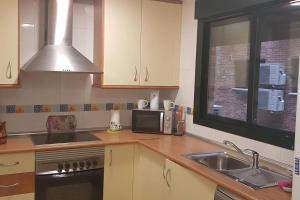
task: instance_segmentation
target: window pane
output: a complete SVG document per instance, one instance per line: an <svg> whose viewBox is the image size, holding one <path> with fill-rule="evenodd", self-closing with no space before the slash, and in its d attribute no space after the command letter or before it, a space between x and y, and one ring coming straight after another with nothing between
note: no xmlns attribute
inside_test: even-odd
<svg viewBox="0 0 300 200"><path fill-rule="evenodd" d="M210 33L210 41L208 77L208 113L211 114L234 119L245 121L247 117L247 100L248 78L248 66L250 50L250 24L249 20L244 20L236 19L235 22L231 21L225 21L211 24Z"/></svg>
<svg viewBox="0 0 300 200"><path fill-rule="evenodd" d="M299 11L295 12L286 8L282 8L281 10L277 10L276 13L265 16L262 23L261 61L259 68L259 77L258 100L257 116L256 123L263 126L295 132L296 109L298 73L300 49L300 16Z"/></svg>

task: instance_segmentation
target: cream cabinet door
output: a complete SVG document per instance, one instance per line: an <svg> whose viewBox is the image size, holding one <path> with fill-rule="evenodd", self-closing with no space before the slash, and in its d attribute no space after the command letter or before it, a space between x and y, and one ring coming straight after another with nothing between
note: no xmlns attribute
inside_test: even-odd
<svg viewBox="0 0 300 200"><path fill-rule="evenodd" d="M0 200L33 200L35 199L34 195L35 197L34 193L30 193L26 194L23 194L10 196L0 197Z"/></svg>
<svg viewBox="0 0 300 200"><path fill-rule="evenodd" d="M166 187L166 183L163 176L164 166L165 162L165 158L143 146L137 145L135 153L135 170L133 188L133 200L166 200L165 192Z"/></svg>
<svg viewBox="0 0 300 200"><path fill-rule="evenodd" d="M124 85L139 85L140 67L140 56L141 24L141 0L105 0L104 3L104 65L103 86L112 85L113 86Z"/></svg>
<svg viewBox="0 0 300 200"><path fill-rule="evenodd" d="M178 86L179 84L180 49L181 27L181 13L182 5L180 4L163 2L162 1L142 0L142 29L141 52L141 85L152 86Z"/></svg>
<svg viewBox="0 0 300 200"><path fill-rule="evenodd" d="M18 83L19 68L18 49L19 48L18 43L19 37L18 35L19 31L18 12L18 0L0 0L0 29L1 27L0 34L0 85L13 85Z"/></svg>
<svg viewBox="0 0 300 200"><path fill-rule="evenodd" d="M104 200L132 200L133 175L134 169L134 147L133 143L128 145L113 145L105 147L105 153L104 176Z"/></svg>
<svg viewBox="0 0 300 200"><path fill-rule="evenodd" d="M217 186L216 184L187 169L169 160L166 160L166 180L168 183L168 198L165 200L181 200L185 199L192 200L214 200L215 191Z"/></svg>

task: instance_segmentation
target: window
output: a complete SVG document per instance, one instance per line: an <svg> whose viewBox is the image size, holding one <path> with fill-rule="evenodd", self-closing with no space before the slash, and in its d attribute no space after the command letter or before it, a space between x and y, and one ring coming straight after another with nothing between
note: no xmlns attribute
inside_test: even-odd
<svg viewBox="0 0 300 200"><path fill-rule="evenodd" d="M208 99L207 112L212 115L216 115L244 121L246 121L247 115L247 94L243 95L238 95L233 90L236 88L248 89L248 72L250 49L250 21L242 19L233 20L211 23L210 28L209 60L208 67Z"/></svg>
<svg viewBox="0 0 300 200"><path fill-rule="evenodd" d="M199 22L197 53L197 67L196 74L194 123L203 125L267 143L290 149L294 149L294 137L296 117L296 109L300 48L300 7L288 3L282 4L272 4L267 7L247 9L242 16L240 10L236 18L232 12L230 17L226 16Z"/></svg>

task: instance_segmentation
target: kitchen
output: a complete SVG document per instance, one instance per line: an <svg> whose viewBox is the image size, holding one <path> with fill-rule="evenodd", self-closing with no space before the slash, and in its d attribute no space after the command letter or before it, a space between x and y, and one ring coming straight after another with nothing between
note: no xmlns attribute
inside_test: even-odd
<svg viewBox="0 0 300 200"><path fill-rule="evenodd" d="M1 46L6 45L1 52L0 58L4 76L11 77L6 84L0 83L0 121L6 121L7 143L0 145L0 164L14 166L0 167L0 185L12 188L0 187L0 199L50 199L93 199L104 199L108 200L121 199L217 199L216 194L232 199L298 199L298 175L294 175L292 195L276 186L260 189L254 189L245 183L236 181L228 176L195 161L192 154L200 152L226 152L231 156L246 160L231 146L222 144L224 140L231 141L242 149L252 149L259 153L259 165L264 169L280 168L281 173L291 176L294 168L294 139L289 137L263 141L252 129L253 136L247 136L207 124L199 123L197 115L202 108L198 102L197 97L201 92L196 93L199 81L199 64L201 23L208 21L210 16L221 18L237 11L258 9L254 4L261 3L265 6L288 4L297 10L297 1L251 1L254 5L248 5L246 1L231 1L228 5L216 0L212 1L198 0L169 1L133 0L107 0L103 1L73 0L73 26L66 27L67 38L64 44L70 44L88 59L100 67L86 71L87 67L80 69L81 73L63 72L49 72L44 63L38 63L48 59L44 57L39 61L32 60L44 45L54 43L48 35L56 31L49 28L52 15L45 16L43 9L49 8L40 0L4 0L1 11L5 17L0 19L0 23L9 30L1 33L2 38L10 38L1 42ZM164 99L168 107L174 107L173 100L176 105L174 110L181 113L187 135L179 136L153 134L131 133L138 120L133 120L135 116L139 116L138 104L149 104L164 110ZM275 111L270 109L268 113L256 112L265 116L279 120L261 121L272 125L283 124L285 129L294 132L296 109L297 90L283 88L289 91L284 97L286 107L280 107L280 100ZM51 119L64 119L56 116L67 116L79 133L93 132L76 138L71 135L55 137L58 133L50 133L54 142L58 140L75 140L75 142L35 145L34 135L49 138L47 134L42 134L51 128ZM217 99L222 90L215 89L216 93L210 97L214 103L212 113L219 116L246 119L246 110L235 115L227 112L232 110L226 101ZM250 35L246 33L250 26L246 19L240 19L235 25L229 27L231 37L226 38L232 46L232 37L239 44L245 44ZM234 86L230 86L231 98L245 101L245 71L239 71L241 79L235 78ZM250 52L243 54L232 50L226 57L242 69L253 56ZM218 31L221 25L225 27L222 33L226 34L226 23L217 23L211 31ZM288 55L292 66L300 60L288 51ZM287 75L283 84L295 85L291 75ZM299 38L297 31L290 36L283 33L285 40ZM7 66L17 66L20 61L20 72L7 70ZM7 62L7 53L17 56L11 62ZM225 54L221 44L219 40L213 43ZM73 174L73 168L77 169L78 176L67 176ZM67 11L63 10L61 15L68 19ZM158 119L153 112L149 112L153 120ZM297 29L297 22L291 26L292 31ZM235 34L235 28L240 28L241 34ZM248 158L252 162L252 153L247 152ZM121 127L109 123L115 120ZM284 87L276 85L276 92ZM278 116L286 113L289 118ZM43 23L48 20L48 29ZM39 65L29 65L31 61ZM290 74L298 74L296 69ZM63 3L61 9L67 9ZM222 78L221 83L228 84ZM150 66L157 65L157 70ZM150 126L157 129L158 125ZM218 58L221 65L223 60ZM244 110L239 107L235 110Z"/></svg>

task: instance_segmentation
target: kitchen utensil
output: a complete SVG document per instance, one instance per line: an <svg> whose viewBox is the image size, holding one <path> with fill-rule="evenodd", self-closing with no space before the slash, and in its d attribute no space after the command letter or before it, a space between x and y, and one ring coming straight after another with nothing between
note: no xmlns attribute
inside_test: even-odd
<svg viewBox="0 0 300 200"><path fill-rule="evenodd" d="M159 108L159 91L151 91L150 96L150 109L153 110L158 110Z"/></svg>
<svg viewBox="0 0 300 200"><path fill-rule="evenodd" d="M149 101L143 99L139 99L141 100L138 100L138 109L141 110L145 108L149 105Z"/></svg>
<svg viewBox="0 0 300 200"><path fill-rule="evenodd" d="M112 131L120 131L122 127L121 128L120 121L120 110L111 110L111 117L109 130Z"/></svg>
<svg viewBox="0 0 300 200"><path fill-rule="evenodd" d="M170 111L168 110L174 109L175 105L175 103L170 100L164 100L163 102L165 111Z"/></svg>
<svg viewBox="0 0 300 200"><path fill-rule="evenodd" d="M6 126L6 122L2 122L1 124L0 122L0 144L5 144L7 141L7 137Z"/></svg>
<svg viewBox="0 0 300 200"><path fill-rule="evenodd" d="M177 127L177 131L173 134L176 136L183 136L185 133L185 121L183 120L179 121L178 120Z"/></svg>

